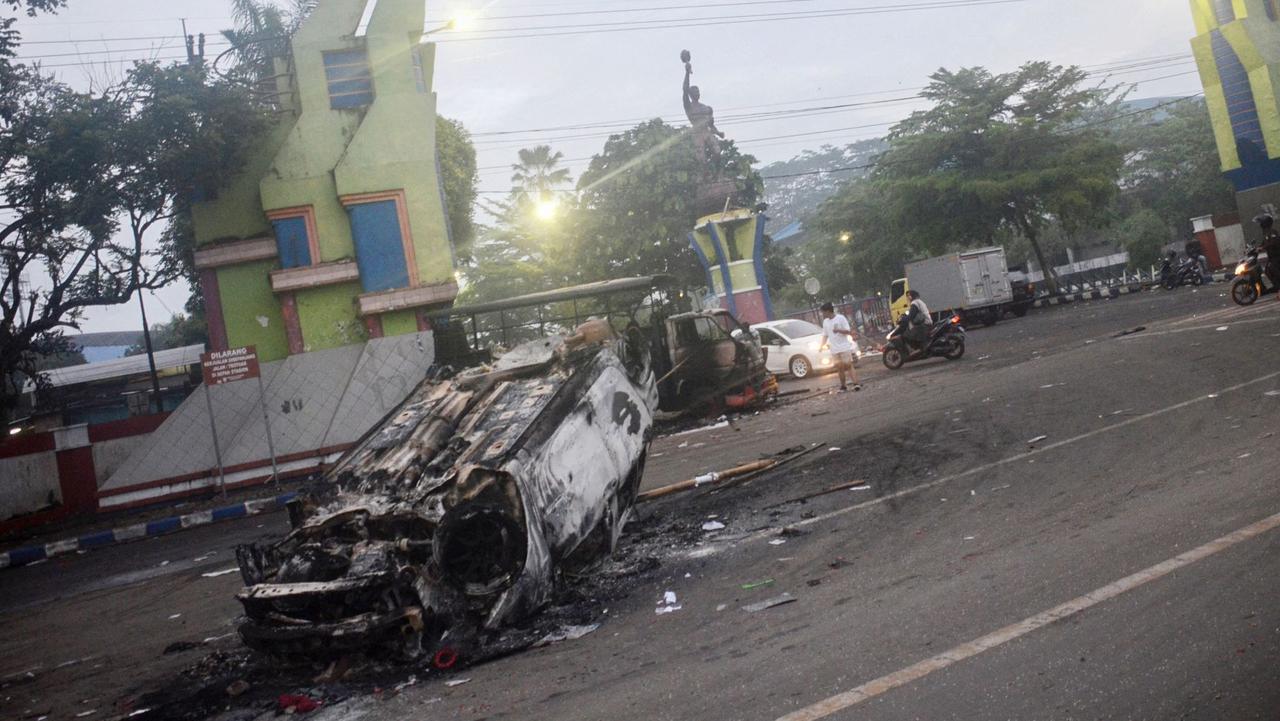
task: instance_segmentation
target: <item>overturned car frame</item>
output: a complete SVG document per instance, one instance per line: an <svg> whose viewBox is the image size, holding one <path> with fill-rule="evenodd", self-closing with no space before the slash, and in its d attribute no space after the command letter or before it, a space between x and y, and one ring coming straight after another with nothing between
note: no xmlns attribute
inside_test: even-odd
<svg viewBox="0 0 1280 721"><path fill-rule="evenodd" d="M324 476L320 489L290 509L294 529L280 542L239 547L237 555L246 586L238 595L245 611L239 630L248 646L280 656L316 660L356 653L409 660L432 654L466 652L491 633L547 604L562 573L592 562L614 547L639 488L657 404L656 378L647 346L633 333L618 336L605 320L594 320L569 333L531 340L513 348L492 363L455 374L438 365L399 407L378 424Z"/></svg>
<svg viewBox="0 0 1280 721"><path fill-rule="evenodd" d="M756 335L723 310L700 310L669 276L653 276L609 281L443 311L432 317L437 365L400 406L371 429L317 484L317 490L290 505L292 531L280 542L243 546L236 551L246 587L238 594L245 612L239 630L247 645L287 659L320 660L356 653L409 660L437 653L437 662L482 652L486 642L549 603L561 579L612 552L638 493L656 412L708 411L761 398L777 390Z"/></svg>

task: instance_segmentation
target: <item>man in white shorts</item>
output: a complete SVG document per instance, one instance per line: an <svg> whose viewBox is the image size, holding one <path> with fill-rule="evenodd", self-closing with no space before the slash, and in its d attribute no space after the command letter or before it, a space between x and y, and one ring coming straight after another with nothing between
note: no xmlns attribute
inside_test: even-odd
<svg viewBox="0 0 1280 721"><path fill-rule="evenodd" d="M853 391L860 391L861 387L856 370L853 365L854 335L848 320L843 314L836 313L832 304L828 302L821 307L823 318L823 339L822 348L829 348L835 360L840 380L840 391L847 391L846 373L852 377Z"/></svg>

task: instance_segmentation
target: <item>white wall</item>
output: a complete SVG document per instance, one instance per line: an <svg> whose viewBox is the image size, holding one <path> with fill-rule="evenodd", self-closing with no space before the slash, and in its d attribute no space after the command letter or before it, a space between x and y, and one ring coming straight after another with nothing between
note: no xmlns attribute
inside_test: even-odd
<svg viewBox="0 0 1280 721"><path fill-rule="evenodd" d="M37 511L61 500L55 452L47 451L0 460L0 520Z"/></svg>

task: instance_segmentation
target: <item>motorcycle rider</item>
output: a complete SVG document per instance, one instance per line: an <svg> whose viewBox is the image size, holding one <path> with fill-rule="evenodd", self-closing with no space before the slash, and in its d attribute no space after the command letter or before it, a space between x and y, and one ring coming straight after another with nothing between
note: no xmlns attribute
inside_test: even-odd
<svg viewBox="0 0 1280 721"><path fill-rule="evenodd" d="M923 350L926 346L933 321L929 310L918 291L909 290L908 295L911 299L909 310L905 318L907 327L904 338L911 353Z"/></svg>
<svg viewBox="0 0 1280 721"><path fill-rule="evenodd" d="M1262 246L1268 256L1265 271L1273 284L1280 285L1280 232L1274 226L1274 217L1267 212L1255 218L1263 233L1263 239Z"/></svg>

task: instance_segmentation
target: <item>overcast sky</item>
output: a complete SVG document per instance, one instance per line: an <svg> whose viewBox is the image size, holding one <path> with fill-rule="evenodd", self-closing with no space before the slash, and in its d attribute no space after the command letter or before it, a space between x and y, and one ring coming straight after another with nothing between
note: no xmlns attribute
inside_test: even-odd
<svg viewBox="0 0 1280 721"><path fill-rule="evenodd" d="M684 4L671 0L450 0L428 4L428 15L442 22L461 13L476 18L468 26L479 33L440 31L435 80L441 114L461 120L476 135L482 191L508 190L515 150L545 141L564 153L575 177L610 132L658 115L682 123L680 50L690 49L703 100L715 108L723 130L763 163L786 159L808 149L878 136L917 105L908 99L936 68L980 65L1003 72L1033 58L1086 66L1092 71L1118 67L1109 82L1139 83L1133 97L1190 95L1201 90L1188 45L1194 31L1187 2L1175 0L1024 0L943 8L957 0L728 0ZM181 56L181 19L186 16L189 32L210 35L209 55L223 51L217 32L230 26L230 0L69 0L67 9L56 16L20 21L26 57L40 56L50 71L80 88L118 75L128 58ZM139 329L136 304L91 312L84 330ZM184 285L147 296L148 312L154 323L179 310L188 293ZM861 105L804 114L758 115L762 113L851 104ZM827 16L780 20L777 13L823 13ZM672 27L635 29L637 23L667 21ZM876 7L893 11L842 15L835 13ZM541 129L593 124L604 127L530 132ZM731 115L756 114L734 122Z"/></svg>

